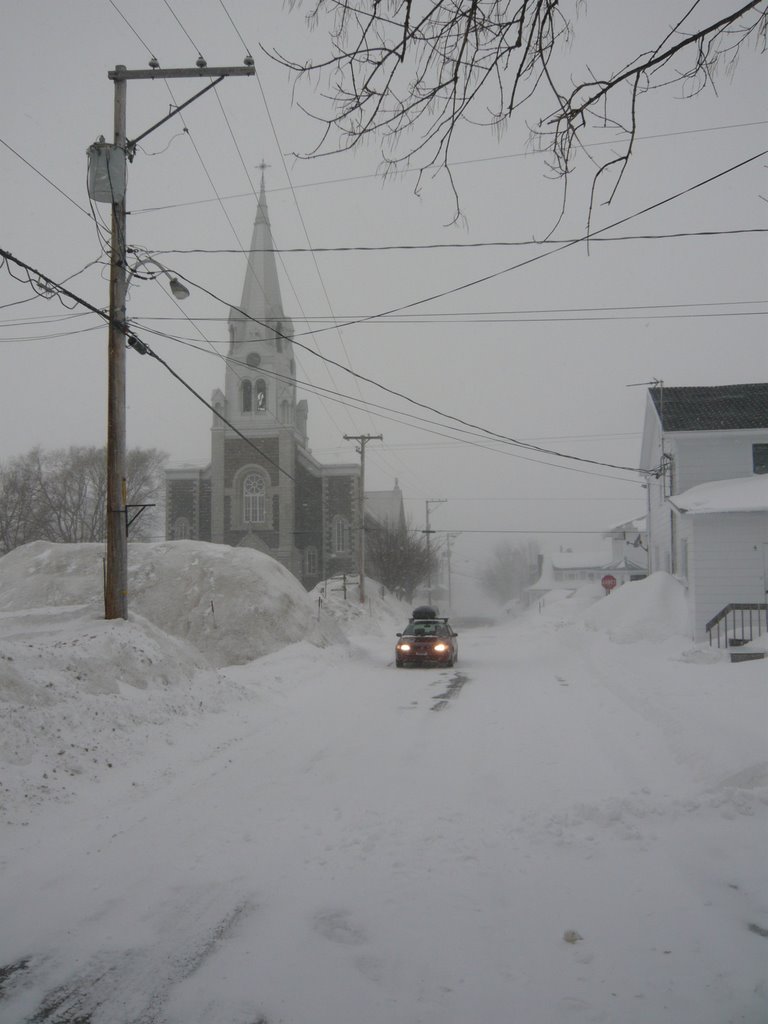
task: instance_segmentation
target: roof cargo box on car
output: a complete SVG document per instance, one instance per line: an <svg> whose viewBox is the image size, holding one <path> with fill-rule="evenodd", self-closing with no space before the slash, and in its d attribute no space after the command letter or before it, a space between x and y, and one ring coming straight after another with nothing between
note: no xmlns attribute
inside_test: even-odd
<svg viewBox="0 0 768 1024"><path fill-rule="evenodd" d="M419 606L412 611L412 619L433 619L437 618L437 613L435 609L430 606Z"/></svg>

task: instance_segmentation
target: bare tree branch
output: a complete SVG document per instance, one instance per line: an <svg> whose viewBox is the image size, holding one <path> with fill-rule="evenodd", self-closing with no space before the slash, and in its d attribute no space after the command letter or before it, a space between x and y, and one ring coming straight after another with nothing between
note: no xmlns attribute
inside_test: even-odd
<svg viewBox="0 0 768 1024"><path fill-rule="evenodd" d="M458 129L465 123L501 130L518 110L540 93L546 104L554 102L553 113L536 121L533 131L540 149L551 154L553 172L566 178L583 144L580 137L594 125L615 125L624 134L621 152L596 165L595 185L610 171L619 170L608 200L614 197L632 153L639 122L639 101L645 92L686 84L694 93L713 84L718 63L731 68L746 40L755 39L765 52L768 29L768 0L751 0L696 28L684 30L700 6L697 0L668 28L653 49L640 53L617 71L595 74L585 69L580 79L572 79L564 57L566 45L576 33L574 17L587 0L572 0L567 11L560 0L314 0L307 20L317 30L327 25L330 53L318 61L302 62L274 51L270 55L294 73L296 86L306 82L331 109L309 114L322 125L320 141L306 156L314 157L347 151L376 135L386 167L419 170L417 189L426 170L451 174L452 150Z"/></svg>

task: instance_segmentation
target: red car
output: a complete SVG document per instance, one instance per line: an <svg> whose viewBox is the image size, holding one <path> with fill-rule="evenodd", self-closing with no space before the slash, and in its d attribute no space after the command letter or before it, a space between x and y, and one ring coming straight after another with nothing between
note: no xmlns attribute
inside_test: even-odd
<svg viewBox="0 0 768 1024"><path fill-rule="evenodd" d="M404 631L397 634L398 639L395 652L395 665L399 668L409 664L435 664L452 667L458 659L458 635L449 624L447 618L439 618L432 609L421 608L414 610L414 616L408 623Z"/></svg>

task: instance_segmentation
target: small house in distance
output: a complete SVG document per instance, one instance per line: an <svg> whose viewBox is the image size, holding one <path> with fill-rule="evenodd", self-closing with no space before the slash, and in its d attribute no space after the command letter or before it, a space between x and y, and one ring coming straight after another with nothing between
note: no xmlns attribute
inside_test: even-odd
<svg viewBox="0 0 768 1024"><path fill-rule="evenodd" d="M526 589L527 604L532 605L539 601L550 591L575 591L586 583L600 584L604 576L613 576L618 587L630 581L644 578L646 574L644 553L641 549L636 562L623 551L625 543L624 536L627 531L617 527L604 535L611 537L613 549L609 555L604 551L591 552L575 551L561 551L542 557L540 578Z"/></svg>

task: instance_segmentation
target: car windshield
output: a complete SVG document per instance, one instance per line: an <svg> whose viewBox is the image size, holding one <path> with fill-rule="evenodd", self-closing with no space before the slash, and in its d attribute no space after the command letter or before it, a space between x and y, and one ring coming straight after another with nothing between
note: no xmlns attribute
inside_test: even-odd
<svg viewBox="0 0 768 1024"><path fill-rule="evenodd" d="M418 636L433 636L444 637L449 635L447 627L442 623L438 623L431 621L410 621L404 632L409 635Z"/></svg>

